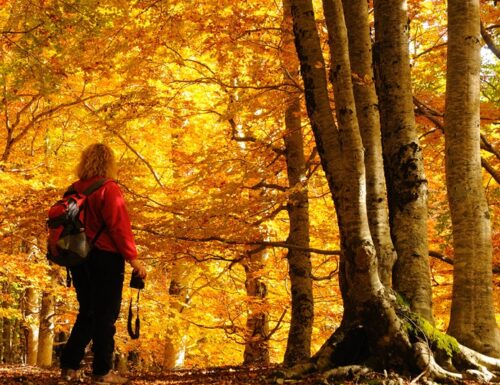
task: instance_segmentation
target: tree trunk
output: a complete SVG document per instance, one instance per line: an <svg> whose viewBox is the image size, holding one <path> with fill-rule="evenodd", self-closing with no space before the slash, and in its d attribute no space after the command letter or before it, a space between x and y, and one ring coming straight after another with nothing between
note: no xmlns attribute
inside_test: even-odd
<svg viewBox="0 0 500 385"><path fill-rule="evenodd" d="M345 20L348 33L349 51L349 57L352 73L354 94L356 106L356 113L363 142L366 174L367 196L366 200L370 230L376 250L379 263L379 275L382 282L386 287L392 287L392 269L397 257L390 234L386 185L383 160L378 103L374 80L371 42L368 15L368 5L366 0L343 0Z"/></svg>
<svg viewBox="0 0 500 385"><path fill-rule="evenodd" d="M25 291L24 306L24 310L26 349L26 364L34 367L37 363L38 341L38 334L39 330L38 323L38 299L36 290L32 287L28 287Z"/></svg>
<svg viewBox="0 0 500 385"><path fill-rule="evenodd" d="M170 272L169 301L170 308L167 327L167 334L165 338L163 358L163 368L170 369L183 366L186 352L185 340L188 327L180 318L180 314L184 311L186 305L189 298L189 266L185 259L173 260ZM173 130L170 139L170 168L172 175L172 187L179 183L181 177L179 168L176 162L176 152L179 146L179 139L180 131ZM180 238L179 231L183 225L178 215L174 214L172 216L174 239ZM183 255L183 250L178 248L178 244L173 246L177 249L172 250L174 257Z"/></svg>
<svg viewBox="0 0 500 385"><path fill-rule="evenodd" d="M455 257L454 261L453 292L449 333L466 346L488 355L500 357L500 335L496 323L493 302L492 269L492 245L490 215L482 183L480 144L480 69L481 62L480 21L479 0L449 0L448 5L448 45L445 125L446 177L453 232L453 240Z"/></svg>
<svg viewBox="0 0 500 385"><path fill-rule="evenodd" d="M20 319L16 318L13 323L12 336L12 362L16 364L22 363L23 361L24 349L23 336Z"/></svg>
<svg viewBox="0 0 500 385"><path fill-rule="evenodd" d="M165 340L164 357L163 365L165 369L172 369L176 367L182 367L184 363L185 351L185 335L187 326L183 327L179 316L183 311L188 299L188 287L187 283L188 267L185 262L181 260L173 263L171 274L171 278L169 290L170 304L170 320L168 324L168 333Z"/></svg>
<svg viewBox="0 0 500 385"><path fill-rule="evenodd" d="M347 349L360 347L360 354L368 354L388 367L398 364L407 366L412 348L395 311L395 305L379 280L375 248L371 239L365 202L364 167L363 150L360 134L354 130L355 111L352 105L346 103L352 96L344 93L341 85L348 87L350 76L348 64L346 33L340 0L325 3L325 9L334 22L328 26L335 29L329 33L333 39L334 84L340 130L335 127L327 93L325 68L311 0L292 0L292 9L296 47L301 63L301 73L304 81L307 110L314 132L318 149L334 201L340 230L342 251L339 276L344 303L344 318L341 326L323 346L313 359L314 365L320 370L340 363L360 359L349 352L338 353L343 350L338 348L341 344ZM345 343L350 337L352 343ZM368 342L361 345L361 340Z"/></svg>
<svg viewBox="0 0 500 385"><path fill-rule="evenodd" d="M398 256L394 269L393 282L394 288L406 298L413 310L432 322L432 298L427 237L427 182L424 174L422 152L417 136L413 106L408 48L408 26L407 5L405 0L375 0L375 53L377 58L379 99L380 105L384 157L385 161L392 237Z"/></svg>
<svg viewBox="0 0 500 385"><path fill-rule="evenodd" d="M264 252L260 251L259 252L251 253L242 261L246 275L245 286L249 300L248 307L248 313L246 325L245 347L244 354L244 365L269 365L269 360L268 337L269 332L268 327L268 310L265 308L267 292L267 288L265 284L261 279L262 270L264 265Z"/></svg>
<svg viewBox="0 0 500 385"><path fill-rule="evenodd" d="M4 318L0 318L0 363L3 363L4 361L4 353L5 349L4 345L3 336Z"/></svg>
<svg viewBox="0 0 500 385"><path fill-rule="evenodd" d="M55 305L55 298L53 293L45 290L42 295L40 314L39 339L39 344L37 358L37 365L41 367L50 367L52 364L52 357L54 338L54 327Z"/></svg>
<svg viewBox="0 0 500 385"><path fill-rule="evenodd" d="M2 329L0 329L1 334L0 337L0 363L12 363L12 328L13 320L8 317L2 317ZM4 298L1 303L2 308L8 310L11 305L7 299L10 297L10 290L12 290L11 286L8 281L4 281L0 287Z"/></svg>
<svg viewBox="0 0 500 385"><path fill-rule="evenodd" d="M455 359L453 365L478 368L477 373L484 373L483 381L498 380L485 366L500 370L500 360L492 361L479 356L469 359L466 352L450 337L436 336L437 332L424 318L409 311L404 305L396 303L396 296L380 282L374 246L369 235L367 212L363 209L364 187L363 182L364 168L361 139L352 129L355 125L345 123L346 116L339 116L340 130L336 131L329 108L326 78L319 37L315 24L312 0L292 0L292 10L296 48L300 59L302 76L304 81L307 109L324 169L335 204L340 231L342 252L340 259L339 279L344 303L344 316L341 324L309 363L298 365L286 372L284 376L294 376L312 371L320 371L340 365L364 364L376 369L392 369L412 373L420 373L424 370L431 378L450 379L465 379L463 375L447 372L437 365L430 349L447 350L445 356ZM340 0L325 0L325 16L330 19L328 23L329 33L335 47L333 51L335 90L342 84L347 87L350 70L344 68L347 46L342 36L345 34ZM348 106L341 101L347 95L337 92L340 112L350 115ZM338 160L334 166L331 160ZM428 341L428 345L418 341Z"/></svg>
<svg viewBox="0 0 500 385"><path fill-rule="evenodd" d="M304 154L303 136L300 116L301 112L299 96L290 89L286 102L285 119L285 126L286 132L284 138L286 151L285 152L290 193L287 207L290 224L290 228L287 243L299 246L304 250L309 248L309 206L306 176L306 164ZM293 249L289 249L287 255L291 285L291 320L284 360L285 365L290 366L308 360L310 356L312 327L314 314L314 307L312 287L310 252ZM297 80L299 76L298 69L299 65L293 41L292 19L291 15L290 0L285 0L283 4L284 12L282 31L283 46L282 63L285 69L285 77L290 76Z"/></svg>
<svg viewBox="0 0 500 385"><path fill-rule="evenodd" d="M364 364L376 369L392 369L417 374L423 371L431 378L448 379L465 379L465 375L447 372L437 365L431 350L446 351L445 356L454 359L453 364L462 369L479 368L475 372L483 381L498 380L488 369L500 370L500 360L494 360L467 352L451 337L442 336L421 316L416 315L403 305L396 302L396 296L379 281L375 248L369 235L367 213L363 208L364 190L363 180L364 168L361 140L352 130L353 124L345 124L345 116L339 115L340 135L334 125L329 108L326 78L318 33L316 29L312 0L292 0L292 10L296 47L300 60L309 117L311 121L323 166L335 204L341 237L341 255L339 277L344 303L344 316L341 324L309 363L298 365L286 372L284 376L294 376L314 371L321 371L338 365ZM340 0L325 0L325 15L332 21L327 23L334 48L333 52L335 90L341 85L348 86L347 76L350 72L344 68L347 46L342 37L345 33ZM346 95L341 96L337 100L339 112L350 115L348 106L341 102ZM330 164L333 159L339 161L334 165Z"/></svg>
<svg viewBox="0 0 500 385"><path fill-rule="evenodd" d="M335 194L334 189L334 199L341 236L342 250L340 276L341 289L344 295L344 319L349 320L356 318L357 307L356 300L360 288L353 284L352 280L357 274L352 270L356 264L355 260L361 252L367 260L362 263L367 263L366 267L377 266L376 255L369 228L366 204L366 189L363 147L358 124L354 99L349 58L347 34L341 0L324 0L323 5L328 31L331 59L330 78L333 84L337 121L339 126L338 130L339 142L337 149L331 148L326 151L335 151L340 153L342 169L338 175L332 174L332 178L338 185L339 193ZM380 290L380 280L377 272L369 272L370 288Z"/></svg>
<svg viewBox="0 0 500 385"><path fill-rule="evenodd" d="M3 363L12 363L13 359L13 350L12 337L13 321L10 319L5 317L3 318L2 339L2 356L1 358Z"/></svg>
<svg viewBox="0 0 500 385"><path fill-rule="evenodd" d="M340 262L340 284L344 302L344 317L349 317L354 309L350 291L355 288L349 272L354 268L353 260L358 253L366 254L366 266L376 265L374 250L367 254L363 251L372 247L366 212L363 156L360 136L352 132L342 130L342 147L339 132L334 121L328 95L325 66L315 22L311 0L293 0L292 8L296 49L301 63L301 72L304 83L307 110L315 138L323 169L329 185L335 205L340 230L342 254ZM377 273L362 284L363 288L377 288L381 286ZM339 103L339 116L343 121L350 119L354 112L353 108L342 111ZM350 155L344 157L342 151Z"/></svg>

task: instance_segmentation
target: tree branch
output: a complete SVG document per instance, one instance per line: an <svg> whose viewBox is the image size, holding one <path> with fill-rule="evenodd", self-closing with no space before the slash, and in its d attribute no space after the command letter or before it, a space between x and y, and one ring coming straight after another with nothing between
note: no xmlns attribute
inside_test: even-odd
<svg viewBox="0 0 500 385"><path fill-rule="evenodd" d="M482 133L481 136L481 148L495 155L496 157L496 158L500 160L500 152L493 147L493 146Z"/></svg>
<svg viewBox="0 0 500 385"><path fill-rule="evenodd" d="M438 130L444 133L444 123L437 117L443 117L443 114L437 111L426 105L415 97L413 97L414 103L417 108L417 112L420 112L420 115L425 117L435 125ZM481 164L484 169L491 175L496 182L500 184L500 175L487 160L481 157ZM483 134L481 134L481 148L495 155L500 160L500 154L491 144ZM420 137L430 134L428 132Z"/></svg>
<svg viewBox="0 0 500 385"><path fill-rule="evenodd" d="M311 275L311 279L314 281L319 281L330 280L337 274L338 270L338 265L337 268L329 273L327 276L317 277L313 275Z"/></svg>
<svg viewBox="0 0 500 385"><path fill-rule="evenodd" d="M446 263L450 265L454 265L454 261L450 258L439 252L434 250L429 250L429 256L430 256L441 261ZM493 266L491 271L495 274L499 274L500 272L500 266Z"/></svg>
<svg viewBox="0 0 500 385"><path fill-rule="evenodd" d="M285 153L284 149L280 147L273 146L272 144L266 143L252 136L245 136L241 137L237 135L237 126L235 120L234 122L234 118L231 117L227 120L231 127L231 133L232 131L231 139L237 142L248 142L259 143L275 152L276 154L280 155L284 155Z"/></svg>
<svg viewBox="0 0 500 385"><path fill-rule="evenodd" d="M1 31L0 32L1 35L20 34L26 34L32 32L37 29L43 25L43 22L27 30L17 31L11 31L7 30Z"/></svg>
<svg viewBox="0 0 500 385"><path fill-rule="evenodd" d="M242 241L226 239L221 237L215 236L201 238L179 237L177 239L193 242L219 242L227 244L236 245L248 245L255 246L276 247L280 248L293 249L302 251L306 251L318 254L329 255L341 255L341 250L326 250L314 248L308 248L286 243L287 242L259 241Z"/></svg>
<svg viewBox="0 0 500 385"><path fill-rule="evenodd" d="M275 332L278 331L282 321L283 321L285 314L286 316L287 310L288 309L285 309L278 320L276 325L272 330L267 333L264 339L265 341L270 340L270 339Z"/></svg>
<svg viewBox="0 0 500 385"><path fill-rule="evenodd" d="M496 45L491 36L486 29L483 23L481 22L480 26L481 30L481 35L486 44L491 51L496 57L500 59L500 50Z"/></svg>
<svg viewBox="0 0 500 385"><path fill-rule="evenodd" d="M158 175L150 163L133 147L131 146L129 142L114 129L110 127L111 128L111 132L115 135L124 143L126 147L136 155L146 166L150 171L158 184L162 189L165 189L165 187L161 181Z"/></svg>
<svg viewBox="0 0 500 385"><path fill-rule="evenodd" d="M21 129L17 136L14 136L14 126L11 125L8 137L11 140L7 140L2 156L2 160L7 161L11 150L14 144L21 140L35 124L42 120L42 118L47 117L60 110L69 107L82 103L93 98L98 97L94 95L86 98L79 98L71 102L63 103L43 111L37 114L32 116L31 120ZM26 111L35 101L39 100L35 95L30 102L23 107L18 113L16 118L15 125L19 124L20 118L20 114Z"/></svg>
<svg viewBox="0 0 500 385"><path fill-rule="evenodd" d="M289 189L281 185L269 183L264 183L266 182L262 181L250 187L248 187L248 189L255 190L262 188L271 189L280 191L285 192Z"/></svg>
<svg viewBox="0 0 500 385"><path fill-rule="evenodd" d="M481 157L481 164L483 168L485 168L496 182L500 185L500 175L487 160Z"/></svg>

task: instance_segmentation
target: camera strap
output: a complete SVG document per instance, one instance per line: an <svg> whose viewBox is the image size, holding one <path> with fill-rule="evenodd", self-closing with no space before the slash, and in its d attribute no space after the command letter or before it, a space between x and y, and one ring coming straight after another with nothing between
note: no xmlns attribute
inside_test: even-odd
<svg viewBox="0 0 500 385"><path fill-rule="evenodd" d="M134 328L132 327L133 321L133 315L132 296L130 299L128 315L127 324L127 330L129 335L131 339L138 339L140 335L140 325L139 310L140 288L137 292L136 313L135 323Z"/></svg>

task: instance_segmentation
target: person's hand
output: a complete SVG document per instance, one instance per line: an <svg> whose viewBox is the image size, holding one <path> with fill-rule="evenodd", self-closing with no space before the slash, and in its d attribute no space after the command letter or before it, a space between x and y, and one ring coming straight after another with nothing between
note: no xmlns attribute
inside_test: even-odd
<svg viewBox="0 0 500 385"><path fill-rule="evenodd" d="M129 262L133 269L133 270L140 278L145 279L147 275L147 273L146 269L144 265L140 260L136 258L137 259L132 260Z"/></svg>

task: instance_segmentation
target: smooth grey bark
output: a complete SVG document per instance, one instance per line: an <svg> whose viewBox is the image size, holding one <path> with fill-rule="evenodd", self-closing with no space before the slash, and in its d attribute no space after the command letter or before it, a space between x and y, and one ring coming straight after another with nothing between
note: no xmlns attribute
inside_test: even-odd
<svg viewBox="0 0 500 385"><path fill-rule="evenodd" d="M473 349L491 356L500 357L500 334L496 324L493 296L492 257L492 245L490 215L482 183L480 144L480 69L481 65L480 48L480 0L448 0L448 35L446 100L444 129L445 133L446 178L453 233L454 257L453 291L450 322L448 332L460 342Z"/></svg>
<svg viewBox="0 0 500 385"><path fill-rule="evenodd" d="M342 186L341 190L343 194L339 194L339 199L335 201L340 231L343 232L344 223L351 223L356 227L352 228L363 237L363 242L372 242L368 221L366 206L366 189L363 147L358 124L354 99L348 48L347 32L341 2L336 0L323 0L323 7L328 33L328 41L330 49L330 69L329 76L333 87L335 103L335 108L338 126L338 148L330 150L339 152L342 157L342 168L338 176L334 176ZM354 311L356 304L351 302L351 292L359 289L349 284L346 270L341 269L339 277L342 290L345 294L344 299L344 319L355 318ZM351 210L344 212L340 210L344 204L353 199L357 202ZM347 268L348 259L341 259L341 267ZM345 238L351 235L346 233ZM347 153L352 158L348 159Z"/></svg>
<svg viewBox="0 0 500 385"><path fill-rule="evenodd" d="M300 127L300 118L295 118L295 113L300 111L300 102L297 98L286 110L286 128L288 133L285 138L289 187L295 191L290 195L287 207L290 223L290 229L287 243L301 247L303 250L289 249L287 255L289 266L289 274L291 282L291 321L284 361L286 365L292 365L310 358L312 326L314 317L314 304L311 272L312 268L310 254L307 250L309 246L309 220L307 188L299 178L305 177L305 161L303 151L303 139Z"/></svg>
<svg viewBox="0 0 500 385"><path fill-rule="evenodd" d="M344 127L338 129L333 118L327 87L325 65L315 21L311 0L293 0L292 5L296 49L301 63L301 73L304 83L307 110L315 138L323 169L329 185L335 205L340 232L342 250L340 272L341 288L344 301L344 315L356 310L355 304L359 301L363 302L371 298L374 290L379 290L383 287L380 282L377 271L372 271L373 267L377 268L376 253L371 239L366 210L363 149L360 134ZM349 119L354 113L351 107L345 114L340 111L342 119Z"/></svg>
<svg viewBox="0 0 500 385"><path fill-rule="evenodd" d="M427 181L424 173L422 153L416 130L411 84L411 79L408 48L408 21L406 0L375 0L375 51L383 146L389 202L391 233L398 258L395 264L393 274L393 287L406 298L412 309L433 323L432 306L432 295L429 262L427 232Z"/></svg>
<svg viewBox="0 0 500 385"><path fill-rule="evenodd" d="M367 207L369 224L379 263L379 275L383 284L388 287L392 287L392 269L397 256L391 239L389 223L387 193L383 160L378 102L375 86L372 57L372 46L370 34L368 15L368 5L366 0L343 0L344 15L348 34L350 67L352 71L353 85L357 117L364 148L367 192Z"/></svg>
<svg viewBox="0 0 500 385"><path fill-rule="evenodd" d="M299 246L304 250L309 249L309 205L306 174L306 164L304 152L303 134L301 124L301 109L299 95L291 86L285 101L286 105L285 114L285 133L284 137L288 179L290 192L287 207L290 225L287 243ZM289 366L309 360L311 352L311 338L314 314L314 304L311 273L312 267L309 252L295 249L289 249L287 255L291 285L291 318L286 350L284 357L284 364ZM285 80L289 76L297 81L299 77L298 69L299 64L293 41L293 23L291 13L290 0L283 0L284 15L282 29L282 62L285 72Z"/></svg>

